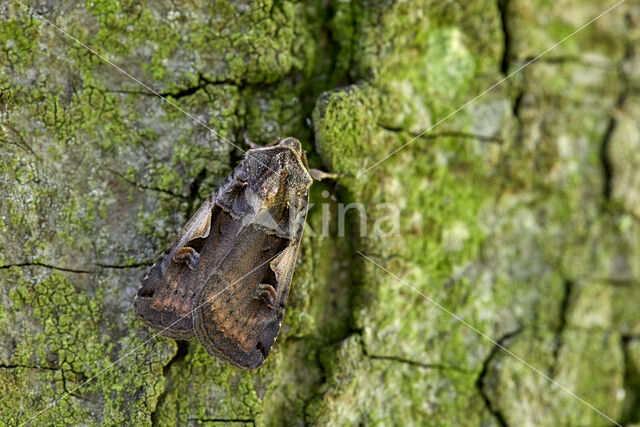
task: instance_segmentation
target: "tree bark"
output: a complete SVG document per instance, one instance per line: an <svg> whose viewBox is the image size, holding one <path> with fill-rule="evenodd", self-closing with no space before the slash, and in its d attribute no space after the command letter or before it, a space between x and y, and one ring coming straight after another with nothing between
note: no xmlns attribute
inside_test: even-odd
<svg viewBox="0 0 640 427"><path fill-rule="evenodd" d="M637 0L629 0L607 11L615 2L563 0L549 3L519 0L465 1L191 2L179 5L168 2L38 2L27 5L10 0L0 4L0 408L3 424L192 424L603 425L640 423L640 32L640 8ZM239 370L207 355L198 343L159 338L133 316L132 302L144 273L192 214L242 156L244 133L260 144L291 135L302 140L312 166L347 175L336 182L313 183L308 222L280 336L264 366L254 371Z"/></svg>

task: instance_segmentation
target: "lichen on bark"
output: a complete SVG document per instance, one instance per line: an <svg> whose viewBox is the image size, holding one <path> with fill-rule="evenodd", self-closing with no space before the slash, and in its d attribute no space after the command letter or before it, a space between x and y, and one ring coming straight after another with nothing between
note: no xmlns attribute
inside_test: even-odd
<svg viewBox="0 0 640 427"><path fill-rule="evenodd" d="M618 422L639 423L639 387L640 207L638 162L640 97L639 8L629 0L464 108L456 110L606 9L597 1L526 2L522 0L381 2L268 2L153 2L34 3L29 7L147 85L138 84L13 1L0 4L0 386L2 423L63 424L427 424L434 425L607 424L607 420L355 252L368 256ZM208 356L199 345L156 337L133 316L132 301L144 271L238 160L245 132L257 143L292 135L302 140L312 165L353 176L312 186L310 213L283 327L275 349L259 371L242 371ZM366 225L349 210L343 235L336 213L350 202L366 207ZM397 232L384 235L389 208L399 211ZM412 139L411 143L381 163L376 163Z"/></svg>

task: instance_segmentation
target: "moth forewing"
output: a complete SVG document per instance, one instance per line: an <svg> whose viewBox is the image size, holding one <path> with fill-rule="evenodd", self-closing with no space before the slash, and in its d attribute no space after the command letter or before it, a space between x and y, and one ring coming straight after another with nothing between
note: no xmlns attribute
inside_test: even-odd
<svg viewBox="0 0 640 427"><path fill-rule="evenodd" d="M246 189L259 194L259 203L250 203L252 222L245 222L244 227L234 239L238 243L229 254L228 259L218 270L217 274L205 283L192 302L195 334L208 352L242 368L255 368L261 366L269 353L279 332L282 321L300 244L308 205L308 189L312 181L300 158L300 151L281 143L276 146L249 151L245 161L255 184ZM270 161L268 169L260 166L270 159L275 161Z"/></svg>
<svg viewBox="0 0 640 427"><path fill-rule="evenodd" d="M194 337L192 318L190 312L190 294L194 294L198 286L193 280L185 280L184 273L185 266L192 270L194 265L199 259L199 255L186 258L180 252L190 247L186 245L206 238L209 234L211 222L212 209L215 199L215 192L200 207L194 214L180 232L172 244L156 261L145 276L134 300L134 309L136 314L146 324L165 336L177 339L188 339Z"/></svg>
<svg viewBox="0 0 640 427"><path fill-rule="evenodd" d="M240 367L253 368L262 365L280 330L308 208L308 190L312 182L300 142L293 138L286 138L272 146L249 150L241 163L235 167L219 188L203 204L185 226L169 249L156 261L143 281L134 302L136 314L147 324L165 336L180 339L190 338L195 334L208 352Z"/></svg>

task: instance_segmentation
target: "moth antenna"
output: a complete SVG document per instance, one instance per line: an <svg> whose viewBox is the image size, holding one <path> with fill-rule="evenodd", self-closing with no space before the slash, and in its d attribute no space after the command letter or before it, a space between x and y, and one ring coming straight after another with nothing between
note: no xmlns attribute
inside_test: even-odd
<svg viewBox="0 0 640 427"><path fill-rule="evenodd" d="M309 169L309 173L315 181L321 181L327 179L334 180L338 180L344 178L353 178L353 175L348 174L336 173L331 173L323 171L316 169Z"/></svg>

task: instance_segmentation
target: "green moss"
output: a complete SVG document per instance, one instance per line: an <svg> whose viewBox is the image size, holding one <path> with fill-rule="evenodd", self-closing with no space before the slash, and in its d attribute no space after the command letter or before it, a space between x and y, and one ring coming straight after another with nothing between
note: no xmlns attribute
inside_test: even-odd
<svg viewBox="0 0 640 427"><path fill-rule="evenodd" d="M166 6L160 6L153 12L134 3L92 2L90 9L99 29L93 40L96 46L118 55L126 55L145 50L152 49L149 60L142 67L146 73L156 81L181 79L183 83L194 79L202 65L206 63L213 66L201 70L214 81L222 80L272 83L293 70L301 70L305 68L308 51L305 46L306 30L300 19L303 15L303 6L288 2L280 3L265 1L246 6L224 1L215 5L195 3L176 9ZM189 64L176 64L185 54L189 56ZM201 56L191 56L191 52L201 52ZM180 71L179 76L173 76L177 67ZM112 34L119 34L125 38L115 38Z"/></svg>
<svg viewBox="0 0 640 427"><path fill-rule="evenodd" d="M19 333L22 337L9 359L3 361L3 365L12 367L0 371L6 387L23 397L13 402L5 401L2 410L4 420L17 420L38 415L33 421L40 423L57 423L64 418L68 423L83 422L97 416L106 424L115 424L129 420L139 423L148 423L163 383L162 368L174 350L168 343L151 339L149 343L133 334L102 333L105 328L112 328L114 314L117 318L123 314L109 313L104 303L106 282L98 281L89 295L75 286L68 276L55 272L43 275L38 275L15 268L3 274L3 280L18 284L9 293L13 308L2 321L4 329ZM95 407L86 403L93 401L94 396L104 396L101 415L95 414ZM31 325L17 322L20 317L31 314L36 323ZM30 395L22 393L26 387L40 387L39 393ZM140 347L154 348L154 355L138 352ZM128 319L125 325L138 327L138 323ZM81 276L72 275L82 281ZM48 383L56 385L49 388Z"/></svg>
<svg viewBox="0 0 640 427"><path fill-rule="evenodd" d="M3 60L8 64L25 69L32 65L36 58L37 54L37 42L40 31L40 23L36 18L23 15L18 15L4 21L0 33L0 45L3 46L2 53ZM0 82L5 79L0 78Z"/></svg>
<svg viewBox="0 0 640 427"><path fill-rule="evenodd" d="M167 372L167 386L160 399L160 404L154 415L154 421L160 425L167 425L184 424L212 419L254 419L260 410L260 406L254 383L254 376L248 371L232 367L207 355L204 349L196 342L191 342L188 346L185 358L177 363L172 363Z"/></svg>
<svg viewBox="0 0 640 427"><path fill-rule="evenodd" d="M637 403L640 402L640 342L636 339L630 339L623 343L623 348L625 359L625 395L622 422L634 422L640 419L640 408Z"/></svg>
<svg viewBox="0 0 640 427"><path fill-rule="evenodd" d="M570 329L563 332L560 350L555 361L552 356L554 343L551 337L538 335L532 331L521 334L509 342L508 349L544 372L555 373L554 379L561 385L574 384L571 391L612 418L618 418L622 407L622 396L620 392L622 386L621 351L619 344L619 336L595 330L580 330ZM506 417L507 422L517 424L533 417L543 423L556 419L562 419L571 424L605 425L609 422L599 414L524 365L519 361L500 351L489 369L492 373L497 375L491 387L492 400L497 409ZM521 396L525 393L530 396L526 408L519 403L516 396ZM582 375L582 366L590 366L590 375ZM539 390L533 393L529 390Z"/></svg>
<svg viewBox="0 0 640 427"><path fill-rule="evenodd" d="M491 354L492 345L415 292L354 253L359 249L483 332L497 339L517 329L522 334L506 342L510 349L613 417L623 412L622 391L633 397L632 353L623 354L618 345L638 333L633 284L638 275L638 230L634 220L633 171L619 172L632 150L633 123L634 98L611 114L624 85L615 69L629 38L624 6L554 50L555 60L537 62L449 118L449 114L505 76L499 72L537 54L602 11L599 4L507 2L507 41L496 4L477 2L329 2L188 3L175 10L171 5L97 1L65 9L65 13L47 17L216 131L219 137L99 60L16 7L0 27L1 62L0 181L4 184L0 207L0 388L19 399L0 403L3 422L16 423L97 374L96 378L40 416L41 423L196 424L214 420L248 420L264 425L298 422L364 424L413 423L476 425L493 423L496 407L508 422L599 424L602 419L506 354ZM195 341L186 345L152 337L131 315L131 300L143 271L131 267L154 258L232 167L238 154L223 138L240 145L244 129L258 143L289 135L302 138L313 165L354 176L312 186L308 222L281 335L264 367L251 372L234 369L209 356ZM614 204L603 201L602 142L613 113L621 130L612 140ZM345 237L339 234L339 204L361 203L367 213L364 236L355 209L347 213ZM445 117L445 121L360 177L356 176ZM380 222L397 208L398 233L381 234ZM333 216L324 234L323 202ZM514 397L523 390L533 397L524 403ZM61 273L58 268L93 271L89 273ZM483 391L476 381L486 366ZM100 372L123 355L118 365Z"/></svg>
<svg viewBox="0 0 640 427"><path fill-rule="evenodd" d="M516 0L510 2L507 10L510 17L510 24L513 29L511 42L513 47L512 54L520 60L541 53L580 29L579 37L570 37L550 52L548 56L553 57L572 57L577 58L586 53L607 57L617 61L624 55L624 39L622 35L626 31L625 18L625 5L606 14L598 19L596 24L580 30L581 26L603 13L608 6L595 2L560 2L546 1L533 4L526 1Z"/></svg>
<svg viewBox="0 0 640 427"><path fill-rule="evenodd" d="M356 425L361 423L382 424L390 422L405 423L426 423L433 425L467 424L472 425L480 422L483 409L483 403L473 390L473 376L453 371L419 366L396 360L372 358L363 353L361 338L355 334L338 345L327 349L322 359L329 381L323 389L323 397L308 408L308 416L322 424ZM432 399L439 401L437 405L426 404L425 393Z"/></svg>
<svg viewBox="0 0 640 427"><path fill-rule="evenodd" d="M347 89L324 94L318 101L313 118L316 135L316 149L329 169L338 172L355 175L362 170L365 165L363 157L366 155L370 157L379 152L376 146L371 144L376 128L378 116L377 112L380 106L376 91L372 87L366 86L352 86Z"/></svg>

